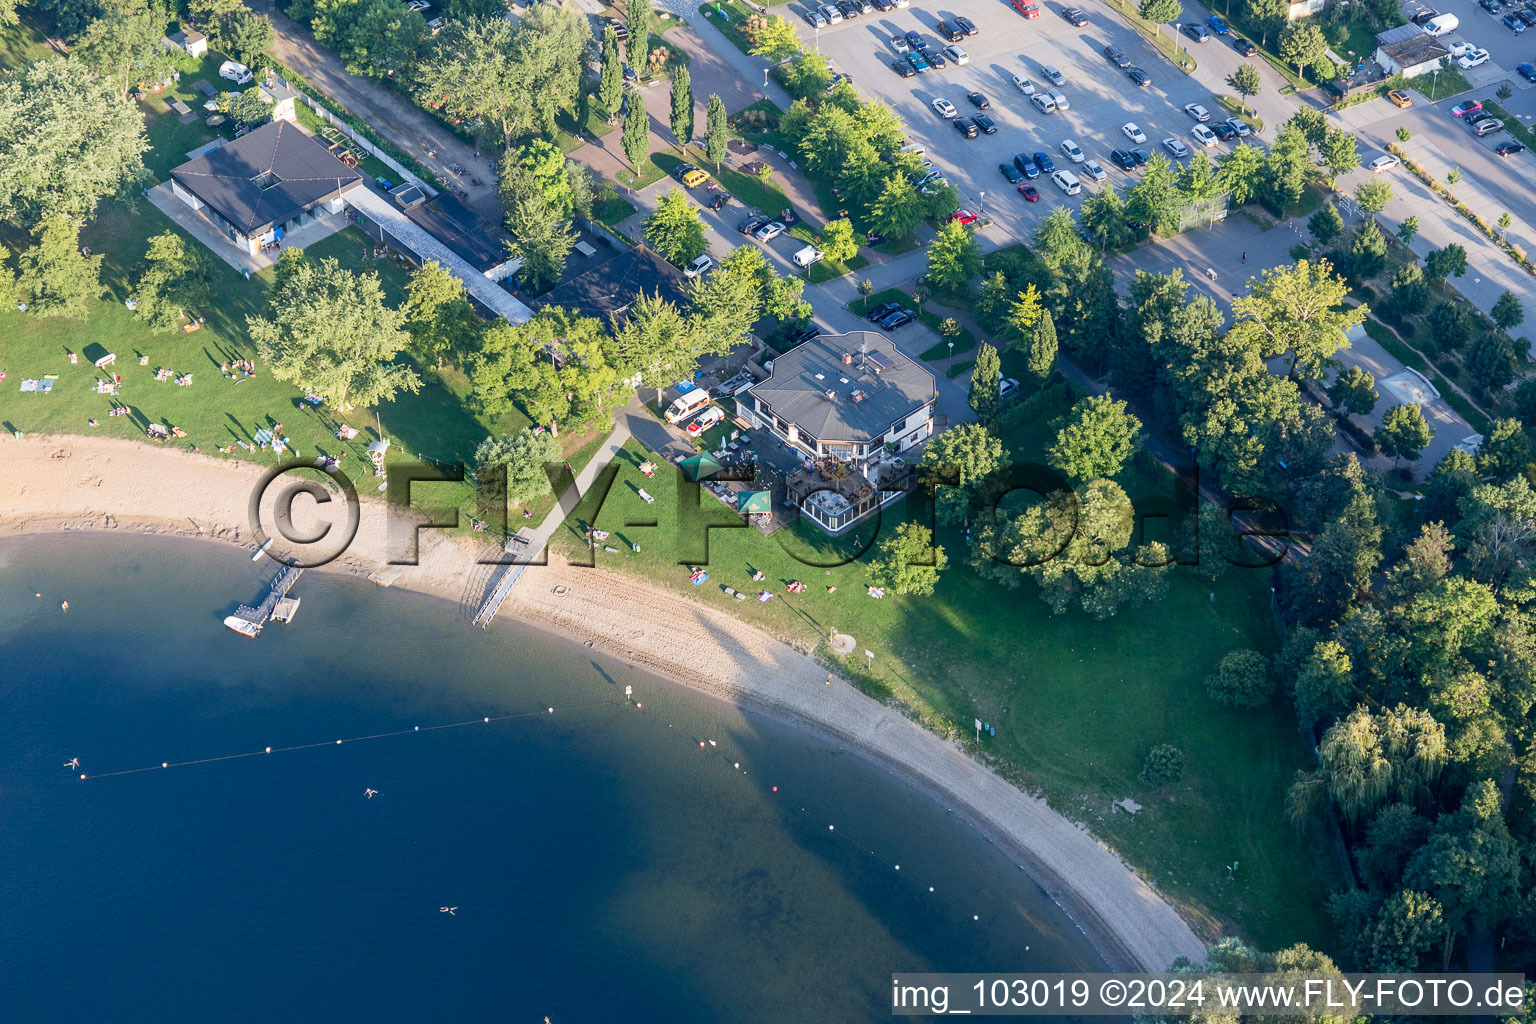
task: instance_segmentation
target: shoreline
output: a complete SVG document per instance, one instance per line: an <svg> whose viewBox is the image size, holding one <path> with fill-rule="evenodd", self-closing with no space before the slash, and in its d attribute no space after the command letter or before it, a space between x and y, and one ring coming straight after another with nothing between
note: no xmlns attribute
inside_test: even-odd
<svg viewBox="0 0 1536 1024"><path fill-rule="evenodd" d="M856 752L937 800L987 839L1015 856L1024 872L1056 902L1106 961L1116 970L1163 971L1180 954L1203 960L1204 946L1178 913L1117 856L1082 827L1011 784L952 744L840 681L825 686L826 670L809 655L735 618L658 587L600 569L552 563L528 568L501 613L569 642L578 643L697 691L783 719ZM123 440L41 435L20 441L0 436L0 536L107 530L214 540L253 551L246 504L263 475L262 467ZM388 539L410 518L374 499L364 499L358 534L343 556L322 568L453 601L471 614L495 568L477 563L474 544L429 532L415 566L390 565Z"/></svg>

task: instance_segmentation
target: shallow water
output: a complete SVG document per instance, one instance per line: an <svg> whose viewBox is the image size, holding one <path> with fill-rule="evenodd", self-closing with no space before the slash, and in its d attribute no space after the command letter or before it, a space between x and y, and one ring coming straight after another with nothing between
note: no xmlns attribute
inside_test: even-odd
<svg viewBox="0 0 1536 1024"><path fill-rule="evenodd" d="M0 1003L7 1021L419 1020L748 1022L886 1020L892 971L1103 969L1084 936L1014 863L930 799L869 763L803 731L685 690L510 620L478 631L449 603L312 571L298 585L302 607L293 626L272 625L254 642L223 630L222 616L260 595L272 568L226 548L160 537L75 535L0 540ZM633 685L644 710L626 707L623 686Z"/></svg>

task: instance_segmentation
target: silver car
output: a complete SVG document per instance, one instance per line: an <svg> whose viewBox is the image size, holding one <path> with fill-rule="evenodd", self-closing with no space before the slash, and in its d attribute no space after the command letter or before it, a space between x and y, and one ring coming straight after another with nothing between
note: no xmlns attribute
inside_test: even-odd
<svg viewBox="0 0 1536 1024"><path fill-rule="evenodd" d="M760 241L765 242L769 241L781 234L785 231L785 226L782 222L772 221L761 226L753 233L753 237Z"/></svg>

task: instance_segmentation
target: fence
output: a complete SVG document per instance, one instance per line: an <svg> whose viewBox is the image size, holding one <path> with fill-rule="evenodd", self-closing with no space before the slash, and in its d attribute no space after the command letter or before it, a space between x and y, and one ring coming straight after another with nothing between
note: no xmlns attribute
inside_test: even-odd
<svg viewBox="0 0 1536 1024"><path fill-rule="evenodd" d="M420 187L429 195L434 195L439 191L434 185L421 179L415 172L407 168L397 159L309 95L301 94L300 98L322 119L348 137L348 139L400 175L406 180Z"/></svg>

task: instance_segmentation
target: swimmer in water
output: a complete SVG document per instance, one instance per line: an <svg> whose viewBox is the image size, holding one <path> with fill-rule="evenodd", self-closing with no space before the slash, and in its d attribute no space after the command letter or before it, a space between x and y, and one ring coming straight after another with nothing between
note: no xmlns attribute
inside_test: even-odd
<svg viewBox="0 0 1536 1024"><path fill-rule="evenodd" d="M80 765L79 757L74 757L69 762L65 762L63 766L72 769L78 769Z"/></svg>
<svg viewBox="0 0 1536 1024"><path fill-rule="evenodd" d="M374 789L370 788L365 788L365 798L371 799L373 796L377 795L378 791Z"/></svg>

